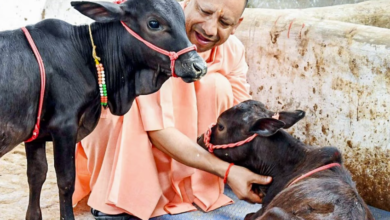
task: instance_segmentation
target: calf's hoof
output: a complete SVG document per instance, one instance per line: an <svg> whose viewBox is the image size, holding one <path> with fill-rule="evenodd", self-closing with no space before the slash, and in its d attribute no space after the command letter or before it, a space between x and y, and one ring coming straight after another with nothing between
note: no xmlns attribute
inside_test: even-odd
<svg viewBox="0 0 390 220"><path fill-rule="evenodd" d="M113 215L107 214L104 213L92 208L91 211L92 214L96 220L138 220L140 219L136 217L125 213Z"/></svg>

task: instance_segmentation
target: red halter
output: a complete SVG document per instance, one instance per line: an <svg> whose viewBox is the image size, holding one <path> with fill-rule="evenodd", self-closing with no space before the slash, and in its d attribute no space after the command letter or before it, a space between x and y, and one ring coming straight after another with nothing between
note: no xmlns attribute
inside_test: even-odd
<svg viewBox="0 0 390 220"><path fill-rule="evenodd" d="M256 133L246 139L245 140L234 143L221 145L214 145L210 143L211 134L212 132L212 128L217 124L213 123L209 128L204 135L204 142L206 147L208 148L209 152L213 153L214 149L222 149L231 148L243 145L250 142L251 141L256 137L259 135ZM273 118L279 120L279 113L275 113L272 117Z"/></svg>
<svg viewBox="0 0 390 220"><path fill-rule="evenodd" d="M150 48L156 51L169 57L171 61L171 72L173 77L177 77L174 70L175 60L181 55L188 52L193 50L197 50L197 49L196 45L193 45L178 52L167 51L156 46L150 43L145 40L140 36L132 30L122 21L121 22L122 24L129 33L137 39L142 42Z"/></svg>
<svg viewBox="0 0 390 220"><path fill-rule="evenodd" d="M211 125L204 135L204 142L206 147L208 148L209 152L213 153L214 149L222 149L231 148L235 147L240 146L247 143L251 141L256 137L258 136L258 134L254 134L246 139L245 140L234 143L221 145L214 145L210 143L211 133L212 133L212 129L215 125L215 123Z"/></svg>
<svg viewBox="0 0 390 220"><path fill-rule="evenodd" d="M156 46L150 43L145 40L140 36L132 30L122 21L121 22L122 24L125 28L131 35L137 39L142 42L150 48L156 51L169 57L171 61L171 72L173 77L178 77L175 73L174 69L175 64L175 60L181 55L190 51L195 50L196 52L197 48L196 45L193 45L178 52L167 51ZM120 4L126 1L127 0L118 0L113 2L116 4Z"/></svg>

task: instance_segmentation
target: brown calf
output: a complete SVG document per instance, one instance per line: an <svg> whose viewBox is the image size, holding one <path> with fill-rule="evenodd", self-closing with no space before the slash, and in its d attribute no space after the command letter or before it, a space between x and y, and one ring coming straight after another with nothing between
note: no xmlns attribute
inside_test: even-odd
<svg viewBox="0 0 390 220"><path fill-rule="evenodd" d="M245 167L259 174L273 177L273 181L270 185L253 187L263 198L263 207L256 213L248 214L245 219L252 220L263 220L277 219L290 220L294 219L317 220L355 220L374 219L367 206L356 190L350 174L342 164L342 157L340 151L334 147L323 147L319 148L305 145L281 129L291 127L305 116L305 112L299 110L288 112L279 112L278 119L272 118L275 113L266 109L262 103L250 99L228 110L221 114L216 125L211 130L210 143L214 145L220 145L239 142L255 134L258 134L253 140L240 146L223 149L216 149L212 152L218 157L228 162ZM300 180L296 178L320 167L334 163L338 165L315 173ZM203 134L197 142L202 146L206 148L204 136Z"/></svg>

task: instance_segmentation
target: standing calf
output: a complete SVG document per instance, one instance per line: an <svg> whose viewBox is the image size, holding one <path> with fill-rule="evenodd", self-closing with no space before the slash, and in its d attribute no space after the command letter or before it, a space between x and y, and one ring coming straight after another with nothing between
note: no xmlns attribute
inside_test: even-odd
<svg viewBox="0 0 390 220"><path fill-rule="evenodd" d="M357 220L374 219L367 206L358 193L352 180L350 174L342 164L342 155L336 147L325 147L317 148L303 144L282 129L290 127L304 117L305 113L299 110L275 113L266 109L262 103L253 100L249 100L229 109L220 115L216 125L198 139L198 143L221 159L234 164L245 167L258 174L273 177L273 182L268 186L255 186L254 190L258 192L263 198L263 207L256 213L248 214L245 220L270 220L274 219L285 220L301 219L310 220ZM254 134L254 139L239 146L222 149L220 145L235 143L246 139ZM306 174L314 170L313 175Z"/></svg>
<svg viewBox="0 0 390 220"><path fill-rule="evenodd" d="M47 166L45 151L45 141L53 141L55 167L59 191L61 219L74 219L72 205L75 177L75 144L92 132L98 121L101 111L101 96L107 94L108 107L113 114L122 115L127 112L136 96L156 92L173 73L174 68L177 76L187 82L191 82L200 78L207 72L206 62L193 50L178 56L174 53L169 53L169 57L152 49L129 33L128 27L147 41L167 51L177 52L193 46L186 36L184 14L182 9L176 0L129 0L119 5L108 2L72 2L72 6L83 14L97 21L90 28L86 25L82 26L73 26L63 21L53 19L49 19L27 27L41 55L46 71L46 79L44 97L40 99L41 85L40 68L29 44L21 29L0 32L0 100L2 104L0 111L0 158L20 143L31 137L38 114L38 103L43 100L39 134L34 141L26 143L27 171L30 193L26 219L31 220L42 219L39 200L42 186L46 178ZM97 68L92 53L92 39L96 46L96 51L105 69L100 75L105 74L105 79L98 78ZM99 85L105 82L107 92L99 92ZM171 62L170 57L177 58L175 63Z"/></svg>

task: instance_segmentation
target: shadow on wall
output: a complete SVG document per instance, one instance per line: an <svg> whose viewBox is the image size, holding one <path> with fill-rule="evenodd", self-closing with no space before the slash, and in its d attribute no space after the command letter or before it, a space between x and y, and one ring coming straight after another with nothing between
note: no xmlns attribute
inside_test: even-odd
<svg viewBox="0 0 390 220"><path fill-rule="evenodd" d="M303 8L318 7L333 6L333 5L350 4L357 3L366 1L368 0L249 0L248 4L248 8L260 8L281 9L296 9Z"/></svg>

